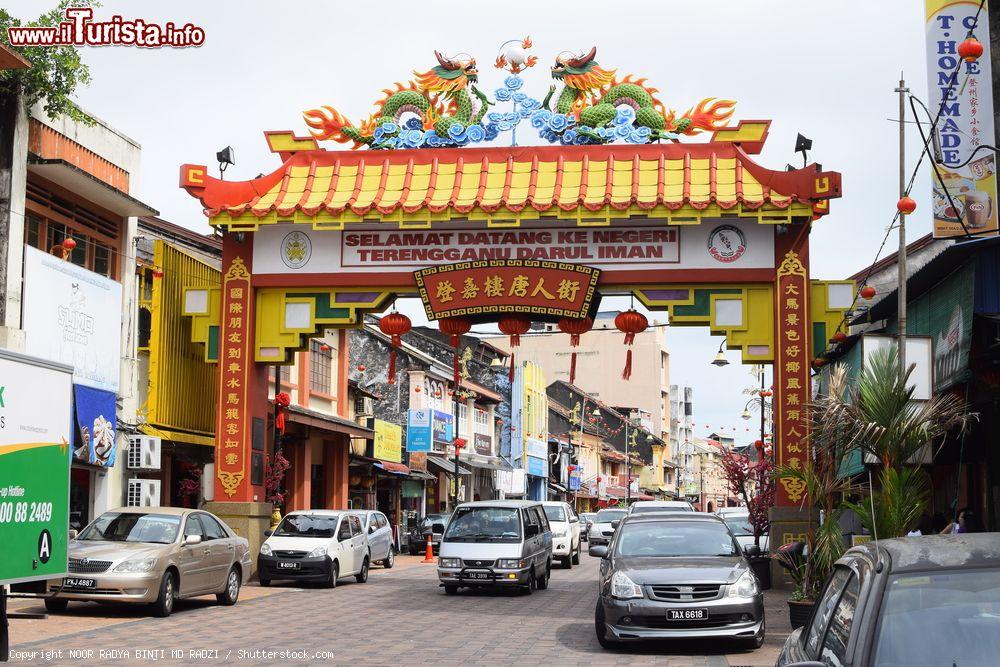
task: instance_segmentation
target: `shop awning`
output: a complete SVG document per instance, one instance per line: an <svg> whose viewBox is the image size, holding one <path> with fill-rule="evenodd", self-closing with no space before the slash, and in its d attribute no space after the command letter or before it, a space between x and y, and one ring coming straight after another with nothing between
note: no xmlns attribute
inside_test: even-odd
<svg viewBox="0 0 1000 667"><path fill-rule="evenodd" d="M450 474L454 474L455 470L455 465L453 460L448 460L438 457L427 456L428 464L432 465L444 472ZM460 463L459 468L459 475L471 475L472 473L470 469L463 467Z"/></svg>
<svg viewBox="0 0 1000 667"><path fill-rule="evenodd" d="M34 156L29 159L28 168L29 173L36 174L114 213L125 217L159 215L158 211L120 190L102 181L76 166L62 159L47 159Z"/></svg>
<svg viewBox="0 0 1000 667"><path fill-rule="evenodd" d="M176 442L210 447L214 447L215 441L213 436L207 435L188 433L149 424L143 424L138 427L140 431L148 435L158 437L165 441Z"/></svg>
<svg viewBox="0 0 1000 667"><path fill-rule="evenodd" d="M436 480L435 476L429 473L422 471L417 471L411 470L408 476L412 479L421 481L428 480Z"/></svg>
<svg viewBox="0 0 1000 667"><path fill-rule="evenodd" d="M374 430L362 426L354 422L344 418L311 410L297 405L292 405L287 408L287 417L288 421L305 425L327 431L342 433L355 437L369 439L374 437Z"/></svg>
<svg viewBox="0 0 1000 667"><path fill-rule="evenodd" d="M501 460L494 462L494 461L478 459L476 460L463 460L461 462L469 465L472 467L493 470L500 470L507 471L512 470L512 467Z"/></svg>
<svg viewBox="0 0 1000 667"><path fill-rule="evenodd" d="M390 473L405 476L410 474L410 468L404 464L400 463L377 460L374 464L375 467Z"/></svg>

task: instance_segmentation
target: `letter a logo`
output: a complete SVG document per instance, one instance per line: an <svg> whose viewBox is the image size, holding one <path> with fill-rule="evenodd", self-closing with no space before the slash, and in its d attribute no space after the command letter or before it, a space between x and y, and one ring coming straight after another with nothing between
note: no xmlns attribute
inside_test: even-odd
<svg viewBox="0 0 1000 667"><path fill-rule="evenodd" d="M39 534L38 545L38 558L41 563L44 564L48 562L51 556L51 535L48 530L44 530Z"/></svg>

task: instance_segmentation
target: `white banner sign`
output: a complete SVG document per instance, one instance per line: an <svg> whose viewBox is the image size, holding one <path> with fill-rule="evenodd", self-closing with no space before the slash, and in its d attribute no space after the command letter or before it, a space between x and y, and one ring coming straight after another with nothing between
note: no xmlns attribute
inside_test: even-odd
<svg viewBox="0 0 1000 667"><path fill-rule="evenodd" d="M534 222L510 229L491 229L466 222L440 224L429 230L401 230L391 225L348 225L344 231L315 231L308 225L265 225L256 234L254 246L254 272L259 274L326 273L343 271L384 273L388 270L407 272L423 267L467 261L514 259L560 261L608 270L650 270L732 268L770 268L774 266L772 226L729 220L688 226L669 226L659 221L626 221L607 227L578 227L562 222Z"/></svg>
<svg viewBox="0 0 1000 667"><path fill-rule="evenodd" d="M979 147L994 144L994 120L989 26L986 5L979 10L980 0L926 0L929 107L932 118L941 112L938 128L943 165L938 165L942 173L943 188L936 175L932 176L933 192L934 237L964 236L967 231L978 236L996 235L998 226L997 195L997 162L993 150ZM975 62L963 62L957 50L972 29L985 50Z"/></svg>
<svg viewBox="0 0 1000 667"><path fill-rule="evenodd" d="M117 393L119 384L121 348L122 288L120 283L31 247L25 247L24 280L24 313L22 325L25 331L26 354L74 366L74 383Z"/></svg>

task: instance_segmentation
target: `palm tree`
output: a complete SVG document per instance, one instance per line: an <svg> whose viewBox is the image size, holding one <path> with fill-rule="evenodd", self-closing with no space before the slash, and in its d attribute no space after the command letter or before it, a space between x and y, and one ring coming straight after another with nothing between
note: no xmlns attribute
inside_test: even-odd
<svg viewBox="0 0 1000 667"><path fill-rule="evenodd" d="M856 388L852 392L845 413L853 428L865 436L857 440L863 451L881 463L879 474L879 489L859 503L846 503L872 535L883 537L905 536L916 524L926 507L930 486L928 476L915 459L936 440L955 430L963 431L976 416L968 412L966 402L955 394L937 394L927 401L913 400L914 387L908 386L914 368L912 364L901 377L897 350L892 348L876 351L867 359Z"/></svg>

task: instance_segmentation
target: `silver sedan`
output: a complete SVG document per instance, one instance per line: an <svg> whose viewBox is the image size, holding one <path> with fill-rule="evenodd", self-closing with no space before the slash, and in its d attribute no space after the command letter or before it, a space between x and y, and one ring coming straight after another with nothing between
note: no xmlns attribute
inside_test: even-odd
<svg viewBox="0 0 1000 667"><path fill-rule="evenodd" d="M91 601L148 604L154 616L169 616L177 599L214 594L221 604L232 605L237 602L240 590L250 577L252 564L247 539L238 536L221 520L206 511L165 507L122 508L106 512L86 527L69 545L68 576L48 583L50 596L45 602L47 608L54 612L66 610L69 601Z"/></svg>

